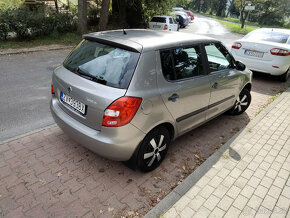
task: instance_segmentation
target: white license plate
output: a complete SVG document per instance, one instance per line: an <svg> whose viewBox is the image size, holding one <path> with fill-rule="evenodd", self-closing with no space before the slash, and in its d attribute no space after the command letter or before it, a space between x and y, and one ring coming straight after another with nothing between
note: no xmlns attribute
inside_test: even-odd
<svg viewBox="0 0 290 218"><path fill-rule="evenodd" d="M153 28L160 28L162 26L158 25L153 25Z"/></svg>
<svg viewBox="0 0 290 218"><path fill-rule="evenodd" d="M244 53L245 55L257 57L259 58L263 58L264 53L262 52L255 51L251 50L245 50Z"/></svg>
<svg viewBox="0 0 290 218"><path fill-rule="evenodd" d="M60 98L62 102L63 102L71 107L82 114L83 115L85 115L85 111L86 107L85 104L84 104L79 101L74 99L67 95L62 92L61 93Z"/></svg>

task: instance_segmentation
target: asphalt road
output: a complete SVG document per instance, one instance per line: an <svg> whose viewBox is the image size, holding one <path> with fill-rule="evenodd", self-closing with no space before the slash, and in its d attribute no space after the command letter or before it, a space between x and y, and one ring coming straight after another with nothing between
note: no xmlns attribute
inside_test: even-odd
<svg viewBox="0 0 290 218"><path fill-rule="evenodd" d="M49 110L49 101L51 96L50 91L51 77L53 69L62 62L69 52L69 50L64 50L62 51L58 51L40 52L28 54L5 56L0 56L0 120L0 141L49 125L54 123Z"/></svg>
<svg viewBox="0 0 290 218"><path fill-rule="evenodd" d="M61 51L57 51L39 52L27 54L4 56L0 56L0 111L0 141L41 128L54 123L49 110L51 75L54 68L62 62L69 52L69 50L65 50ZM224 42L229 48L233 41L241 37L240 35L230 33L219 23L213 19L200 16L197 15L195 21L190 26L180 31L200 34L210 36L218 39Z"/></svg>

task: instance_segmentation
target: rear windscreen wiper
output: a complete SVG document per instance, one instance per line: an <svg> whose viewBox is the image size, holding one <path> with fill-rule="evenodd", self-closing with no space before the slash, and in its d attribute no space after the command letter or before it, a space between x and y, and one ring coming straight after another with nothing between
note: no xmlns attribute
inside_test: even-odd
<svg viewBox="0 0 290 218"><path fill-rule="evenodd" d="M73 71L77 74L81 76L84 76L90 78L92 81L97 82L101 84L102 84L106 85L107 83L107 81L101 77L96 76L92 75L88 72L84 70L79 68L78 66L77 68Z"/></svg>

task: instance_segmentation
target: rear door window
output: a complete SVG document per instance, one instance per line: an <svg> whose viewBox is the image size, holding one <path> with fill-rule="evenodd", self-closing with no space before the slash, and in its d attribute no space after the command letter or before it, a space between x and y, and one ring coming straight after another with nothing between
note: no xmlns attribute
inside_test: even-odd
<svg viewBox="0 0 290 218"><path fill-rule="evenodd" d="M154 17L151 19L151 22L166 23L166 18L162 17Z"/></svg>
<svg viewBox="0 0 290 218"><path fill-rule="evenodd" d="M172 24L173 24L173 22L172 18L169 18L169 23Z"/></svg>
<svg viewBox="0 0 290 218"><path fill-rule="evenodd" d="M128 87L130 81L137 64L138 59L140 55L139 53L126 50L110 45L103 44L87 40L83 40L71 53L64 62L63 65L64 67L74 73L91 80L108 86L125 89Z"/></svg>

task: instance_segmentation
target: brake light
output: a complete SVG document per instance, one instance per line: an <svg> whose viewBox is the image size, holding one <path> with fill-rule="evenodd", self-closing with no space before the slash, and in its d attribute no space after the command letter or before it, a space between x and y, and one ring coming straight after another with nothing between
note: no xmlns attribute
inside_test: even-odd
<svg viewBox="0 0 290 218"><path fill-rule="evenodd" d="M51 83L51 94L55 94L54 87Z"/></svg>
<svg viewBox="0 0 290 218"><path fill-rule="evenodd" d="M284 49L274 48L270 50L270 51L272 55L283 56L289 56L290 55L290 51Z"/></svg>
<svg viewBox="0 0 290 218"><path fill-rule="evenodd" d="M232 46L233 49L240 49L242 46L242 44L237 42L235 42Z"/></svg>
<svg viewBox="0 0 290 218"><path fill-rule="evenodd" d="M182 22L185 23L185 19L183 19Z"/></svg>
<svg viewBox="0 0 290 218"><path fill-rule="evenodd" d="M165 23L164 30L167 30L168 29L168 25L166 24Z"/></svg>
<svg viewBox="0 0 290 218"><path fill-rule="evenodd" d="M113 102L109 107L105 110L103 118L102 126L109 127L119 127L128 124L132 119L136 113L142 101L142 98L134 97L121 97Z"/></svg>

